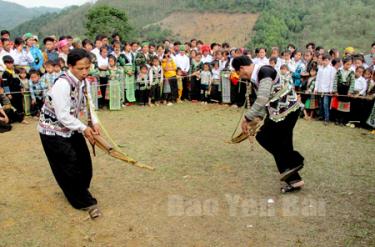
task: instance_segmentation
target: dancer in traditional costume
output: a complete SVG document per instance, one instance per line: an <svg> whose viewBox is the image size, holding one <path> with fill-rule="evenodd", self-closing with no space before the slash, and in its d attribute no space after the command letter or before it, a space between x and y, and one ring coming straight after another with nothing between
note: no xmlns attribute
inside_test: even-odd
<svg viewBox="0 0 375 247"><path fill-rule="evenodd" d="M38 129L43 147L56 180L70 204L76 209L87 210L92 218L100 217L101 213L97 206L97 200L93 197L89 191L90 184L92 176L92 165L89 151L84 136L88 139L91 144L95 144L94 135L100 135L98 121L88 105L93 103L87 101L90 99L90 84L85 80L89 73L90 65L90 56L88 52L82 49L73 49L68 56L67 62L69 67L68 71L59 77L55 84L49 92L41 112ZM86 110L90 123L90 127L79 120L80 113Z"/></svg>
<svg viewBox="0 0 375 247"><path fill-rule="evenodd" d="M281 175L280 180L285 182L281 189L282 194L283 193L299 190L303 187L304 183L298 172L303 167L304 161L304 157L298 152L294 150L293 143L293 130L300 113L300 103L297 99L297 95L292 84L285 85L281 84L280 80L276 80L277 75L277 71L269 65L265 65L260 68L257 77L258 90L257 91L257 99L245 116L242 123L242 130L245 134L249 134L249 123L254 121L256 122L265 121L256 137L260 145L273 155L279 171ZM232 65L241 79L250 79L254 68L249 57L245 56L240 56L233 59Z"/></svg>

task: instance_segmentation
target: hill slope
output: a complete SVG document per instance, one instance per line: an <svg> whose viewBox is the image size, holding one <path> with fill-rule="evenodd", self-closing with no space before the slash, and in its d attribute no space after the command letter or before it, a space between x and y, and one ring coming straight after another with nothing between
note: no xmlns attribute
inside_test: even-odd
<svg viewBox="0 0 375 247"><path fill-rule="evenodd" d="M0 8L1 12L0 19L0 29L11 29L20 24L33 18L49 12L57 12L61 9L44 7L32 8L27 8L18 4L0 0Z"/></svg>
<svg viewBox="0 0 375 247"><path fill-rule="evenodd" d="M200 39L207 43L219 42L221 43L226 42L230 42L231 45L238 47L242 47L250 41L250 35L258 17L258 14L244 13L207 12L203 13L191 12L175 12L170 15L161 21L156 23L155 24L167 29L171 30L173 34L178 36L183 40L189 40L194 37L195 38ZM233 23L236 23L236 32L233 31Z"/></svg>
<svg viewBox="0 0 375 247"><path fill-rule="evenodd" d="M164 33L155 25L147 29L142 28L154 23L161 23L163 27L172 31L164 34L174 33L188 39L202 34L191 31L205 28L208 36L202 36L205 40L210 41L216 39L217 29L225 29L220 38L234 44L242 45L245 41L249 40L248 47L252 49L261 46L271 47L276 45L284 49L288 43L293 43L299 47L303 47L308 42L313 41L328 49L334 47L340 49L350 45L363 51L367 51L370 45L375 39L375 26L372 22L375 18L375 0L369 0L253 0L98 0L95 5L106 4L124 10L128 15L130 24L135 28L131 38L138 39L147 39L149 33ZM85 15L91 6L90 3L79 7L73 7L58 14L48 14L23 24L14 29L13 32L20 35L28 31L41 35L54 34L58 35L69 34L82 37L85 35ZM234 13L238 16L242 13L253 14L258 13L254 28L254 17L250 20L243 20L235 18L228 19L225 27L220 24L222 20L216 17L220 12ZM207 12L212 13L205 19L200 15ZM189 17L192 10L199 13ZM238 40L238 36L243 37Z"/></svg>

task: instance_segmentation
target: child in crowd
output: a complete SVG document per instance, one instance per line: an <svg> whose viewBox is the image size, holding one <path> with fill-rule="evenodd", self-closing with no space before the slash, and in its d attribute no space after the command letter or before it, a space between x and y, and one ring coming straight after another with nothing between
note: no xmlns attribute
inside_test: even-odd
<svg viewBox="0 0 375 247"><path fill-rule="evenodd" d="M5 93L10 100L12 107L16 109L15 110L16 114L18 114L20 119L24 119L23 100L23 96L21 92L22 88L22 84L20 80L16 75L14 69L14 61L12 57L8 55L7 55L3 57L3 61L5 66L5 71L3 72L2 79L2 85L4 89ZM24 121L22 122L26 123L28 122Z"/></svg>
<svg viewBox="0 0 375 247"><path fill-rule="evenodd" d="M36 118L38 118L42 107L44 103L44 99L45 99L48 88L48 87L44 82L40 80L40 75L38 71L32 69L29 73L30 79L29 85L32 102L31 100L31 115Z"/></svg>
<svg viewBox="0 0 375 247"><path fill-rule="evenodd" d="M197 102L200 98L200 85L201 87L200 73L203 68L203 63L201 60L201 53L198 52L195 57L192 61L190 68L191 82L191 98L192 102Z"/></svg>
<svg viewBox="0 0 375 247"><path fill-rule="evenodd" d="M148 97L149 99L149 93L150 89L149 85L150 85L148 70L148 68L146 64L142 64L139 68L140 68L137 78L136 84L137 83L138 94L139 99L138 101L141 106L146 106L149 102Z"/></svg>
<svg viewBox="0 0 375 247"><path fill-rule="evenodd" d="M56 76L57 79L63 72L62 71L62 69L60 63L55 63L54 66L54 72Z"/></svg>
<svg viewBox="0 0 375 247"><path fill-rule="evenodd" d="M149 101L149 103L152 107L154 103L157 107L159 105L161 93L161 89L163 84L163 70L160 64L159 58L155 55L152 59L152 65L149 72L149 78L151 85Z"/></svg>
<svg viewBox="0 0 375 247"><path fill-rule="evenodd" d="M280 74L279 72L280 80L282 85L292 84L293 86L293 81L289 68L286 64L284 64L280 66Z"/></svg>
<svg viewBox="0 0 375 247"><path fill-rule="evenodd" d="M201 82L201 99L202 103L207 104L208 100L209 102L209 97L211 88L212 80L212 74L210 69L210 65L209 63L205 63L203 66L203 70L200 74Z"/></svg>
<svg viewBox="0 0 375 247"><path fill-rule="evenodd" d="M44 65L45 71L46 73L41 77L41 81L50 89L54 85L55 81L57 78L56 73L54 73L54 62L50 60L48 60Z"/></svg>
<svg viewBox="0 0 375 247"><path fill-rule="evenodd" d="M366 80L363 76L365 70L363 66L360 66L356 68L355 75L354 94L354 96L365 96L366 94L367 88L367 84Z"/></svg>
<svg viewBox="0 0 375 247"><path fill-rule="evenodd" d="M183 78L184 74L181 68L178 67L176 71L176 77L177 81L178 93L177 103L181 103L181 99L183 91Z"/></svg>
<svg viewBox="0 0 375 247"><path fill-rule="evenodd" d="M10 131L12 128L11 124L10 126L10 121L1 104L0 102L0 133L2 133Z"/></svg>
<svg viewBox="0 0 375 247"><path fill-rule="evenodd" d="M315 87L314 92L316 94L320 94L320 115L323 119L325 125L328 125L330 118L330 110L331 98L330 94L331 94L333 90L334 80L336 74L336 70L332 67L329 54L322 57L322 66L319 67L319 61L318 64L318 70L317 74Z"/></svg>
<svg viewBox="0 0 375 247"><path fill-rule="evenodd" d="M221 101L221 71L219 61L215 61L213 64L212 73L212 81L211 90L210 94L211 98L210 100L213 102L220 103Z"/></svg>
<svg viewBox="0 0 375 247"><path fill-rule="evenodd" d="M23 96L24 112L26 116L29 116L30 114L31 96L30 92L29 81L27 77L27 73L25 68L21 68L17 70L19 71L19 72L18 76L21 82L22 88Z"/></svg>
<svg viewBox="0 0 375 247"><path fill-rule="evenodd" d="M305 93L307 94L306 97L304 113L305 119L308 120L312 119L314 117L314 113L315 111L318 107L318 102L315 95L313 94L314 92L315 85L317 72L318 66L316 62L314 62L311 67L309 72L310 76L308 79Z"/></svg>
<svg viewBox="0 0 375 247"><path fill-rule="evenodd" d="M109 86L107 87L106 94L106 99L109 100L109 106L110 110L120 110L121 108L124 97L124 72L122 68L117 66L117 60L115 56L111 55L108 58L108 82Z"/></svg>
<svg viewBox="0 0 375 247"><path fill-rule="evenodd" d="M303 87L302 79L301 74L302 73L306 70L306 67L302 59L302 52L298 50L295 51L294 60L294 67L292 73L292 75L294 86L297 92L304 88Z"/></svg>
<svg viewBox="0 0 375 247"><path fill-rule="evenodd" d="M347 121L350 110L350 99L348 96L352 95L354 91L355 79L355 74L352 69L352 59L350 56L343 59L343 67L337 71L334 81L333 86L333 92L341 96L337 96L337 107L336 105L337 111L336 124L344 125Z"/></svg>
<svg viewBox="0 0 375 247"><path fill-rule="evenodd" d="M375 82L372 78L373 74L375 77L375 71L373 71L369 68L367 69L366 69L364 73L364 77L367 83L367 90L366 95L373 95L375 92Z"/></svg>

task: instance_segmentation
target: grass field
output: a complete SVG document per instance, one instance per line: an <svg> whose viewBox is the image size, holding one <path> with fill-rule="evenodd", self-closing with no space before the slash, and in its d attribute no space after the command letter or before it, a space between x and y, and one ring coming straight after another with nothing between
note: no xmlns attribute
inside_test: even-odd
<svg viewBox="0 0 375 247"><path fill-rule="evenodd" d="M74 209L69 205L55 182L42 149L34 120L29 126L15 125L13 131L0 135L0 246L68 246L173 246L230 246L375 246L375 137L365 130L330 125L326 127L320 122L299 120L295 129L295 146L306 158L305 168L301 172L306 184L301 192L285 195L279 193L280 183L276 167L272 157L257 144L251 148L248 141L235 146L223 143L230 137L240 115L239 110L224 106L183 103L179 105L152 108L130 107L118 112L101 111L98 115L117 143L121 144L129 155L156 168L154 172L135 168L112 158L99 151L97 157L93 158L94 172L91 190L98 200L104 216L96 221L89 220L86 213Z"/></svg>

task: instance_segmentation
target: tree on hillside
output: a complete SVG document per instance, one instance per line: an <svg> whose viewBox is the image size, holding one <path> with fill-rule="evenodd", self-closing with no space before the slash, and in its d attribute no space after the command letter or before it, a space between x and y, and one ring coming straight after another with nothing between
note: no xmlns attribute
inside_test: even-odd
<svg viewBox="0 0 375 247"><path fill-rule="evenodd" d="M119 33L122 38L128 38L129 33L132 29L128 22L127 14L123 11L106 5L100 5L90 9L87 15L86 30L87 28L87 35L94 38L98 34L103 34L109 36L113 34L114 32Z"/></svg>

